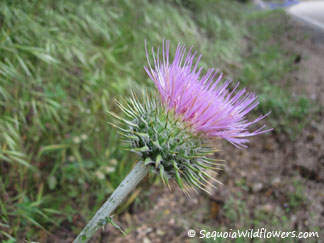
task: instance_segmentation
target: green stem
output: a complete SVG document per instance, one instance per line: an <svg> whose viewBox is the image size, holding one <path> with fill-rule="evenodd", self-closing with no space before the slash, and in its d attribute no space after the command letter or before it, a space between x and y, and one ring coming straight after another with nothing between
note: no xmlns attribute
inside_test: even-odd
<svg viewBox="0 0 324 243"><path fill-rule="evenodd" d="M108 221L111 214L120 204L125 198L136 186L148 173L149 171L148 167L143 164L143 162L138 162L132 170L115 190L111 196L107 200L104 204L97 212L95 215L78 236L74 241L74 243L81 243L88 242L94 233Z"/></svg>

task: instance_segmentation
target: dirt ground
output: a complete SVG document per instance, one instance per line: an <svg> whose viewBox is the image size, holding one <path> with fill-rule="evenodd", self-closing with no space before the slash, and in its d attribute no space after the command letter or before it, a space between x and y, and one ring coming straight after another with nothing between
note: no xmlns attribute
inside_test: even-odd
<svg viewBox="0 0 324 243"><path fill-rule="evenodd" d="M301 232L318 231L321 238L315 238L290 242L321 242L324 238L324 137L324 115L322 111L311 117L309 124L293 142L289 137L275 131L268 134L252 138L248 149L240 150L226 143L221 145L222 151L215 156L226 160L226 167L220 174L218 179L223 183L212 195L192 193L190 197L186 196L176 185L172 185L172 191L161 186L154 185L148 191L142 190L141 195L128 211L114 218L122 228L127 229L127 235L123 236L117 229L111 226L105 228L103 232L98 232L91 242L155 242L199 242L198 238L189 238L186 233L191 228L197 230L203 229L210 230L242 229L259 228L263 226L272 230L292 231ZM292 82L291 89L292 94L304 94L317 104L324 106L324 41L321 43L321 36L308 31L309 38L305 38L304 27L298 24L293 24L294 31L290 31L280 41L285 48L291 49L299 55L295 62L295 69L285 78Z"/></svg>

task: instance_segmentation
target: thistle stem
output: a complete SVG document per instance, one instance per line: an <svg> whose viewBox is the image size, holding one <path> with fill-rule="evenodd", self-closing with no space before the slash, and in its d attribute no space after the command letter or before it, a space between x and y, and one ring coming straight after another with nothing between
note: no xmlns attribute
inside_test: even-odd
<svg viewBox="0 0 324 243"><path fill-rule="evenodd" d="M136 165L121 183L98 211L95 215L78 236L74 241L74 243L81 243L88 242L92 236L97 230L99 228L105 225L104 221L107 222L107 219L111 214L120 204L125 198L136 186L148 173L149 171L148 167L143 164L143 162L138 162Z"/></svg>

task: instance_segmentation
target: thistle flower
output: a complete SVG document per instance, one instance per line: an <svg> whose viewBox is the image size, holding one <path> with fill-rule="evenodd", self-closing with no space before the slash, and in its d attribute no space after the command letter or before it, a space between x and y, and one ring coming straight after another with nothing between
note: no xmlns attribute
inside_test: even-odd
<svg viewBox="0 0 324 243"><path fill-rule="evenodd" d="M259 117L252 121L246 120L246 115L259 104L255 94L246 92L246 89L236 91L238 84L230 92L229 87L231 80L221 82L222 74L217 76L218 72L213 69L209 69L206 74L202 75L202 67L198 69L200 55L194 64L195 53L190 49L186 55L186 46L178 44L173 62L169 62L169 40L162 46L162 61L160 57L158 48L156 55L152 47L154 69L150 63L149 56L146 48L146 54L148 61L148 67L144 67L147 73L157 87L160 97L155 99L153 94L143 93L141 102L134 96L124 105L118 102L116 103L129 119L122 118L112 112L112 114L126 125L126 129L120 128L130 146L132 151L138 154L142 162L154 172L159 174L163 182L167 185L170 178L175 180L183 190L187 192L187 186L194 186L204 190L207 184L213 185L210 181L215 179L211 171L217 172L220 168L219 160L208 157L215 152L209 144L210 140L223 138L239 148L246 147L247 137L263 133L270 130L264 130L265 125L252 132L248 131L249 126L259 121L269 114Z"/></svg>
<svg viewBox="0 0 324 243"><path fill-rule="evenodd" d="M113 113L112 114L126 125L126 129L120 128L130 146L132 151L138 154L142 162L154 172L159 174L163 182L167 185L170 178L175 180L180 187L186 192L189 185L205 190L207 184L214 186L210 181L215 179L211 171L217 172L221 165L217 159L211 158L207 155L213 155L214 151L209 144L212 139L223 138L238 147L246 147L247 137L267 132L263 126L252 132L248 131L248 127L264 118L267 114L252 121L246 121L246 115L259 104L255 94L246 92L246 88L237 92L238 83L231 92L229 88L231 79L221 83L222 73L217 77L217 71L210 69L202 76L202 68L198 68L201 55L194 64L196 53L192 53L191 48L187 53L184 45L178 44L173 62L169 62L169 40L162 46L162 60L160 60L159 48L155 54L152 47L154 67L152 69L146 47L146 54L148 61L148 67L144 67L149 76L156 86L160 95L159 99L147 93L143 93L142 97L146 97L141 102L134 96L124 105L118 102L116 103L129 119L124 119Z"/></svg>
<svg viewBox="0 0 324 243"><path fill-rule="evenodd" d="M87 242L95 231L106 223L111 221L110 215L126 196L145 176L149 171L159 174L164 184L169 185L169 180L174 179L181 188L188 194L189 185L210 192L206 189L206 185L215 186L212 180L218 182L213 176L220 168L219 160L211 157L215 151L210 144L210 140L223 138L240 148L246 146L247 137L263 133L270 130L264 130L264 126L252 132L248 131L248 127L264 118L267 114L252 121L246 121L246 115L259 104L254 93L249 93L244 89L237 92L238 83L231 92L229 88L231 80L221 82L222 75L217 75L217 71L210 69L202 76L202 68L197 69L200 58L194 63L195 53L189 50L187 55L185 46L178 44L173 62L169 63L169 40L162 46L162 60L160 61L158 48L156 56L152 48L154 65L154 70L151 66L146 49L149 67L144 68L158 89L159 97L153 92L144 92L139 100L132 92L132 97L124 102L115 102L124 113L125 118L114 113L108 112L122 122L123 126L112 125L118 128L126 139L130 150L138 154L140 160L134 168L127 176L84 229L74 242Z"/></svg>
<svg viewBox="0 0 324 243"><path fill-rule="evenodd" d="M145 67L146 71L156 86L160 94L161 100L168 110L173 110L177 116L179 116L184 123L192 127L194 131L203 133L210 137L218 137L223 138L238 147L246 147L247 137L257 135L271 130L272 129L264 130L265 125L252 132L247 130L248 127L266 117L269 113L250 122L246 120L246 115L258 105L259 103L255 94L246 92L245 88L235 93L238 87L239 83L237 83L231 92L228 88L232 81L228 80L222 83L222 74L218 75L218 72L213 69L209 69L205 75L201 75L202 67L198 69L198 65L201 57L200 55L195 63L193 62L197 52L193 53L191 48L186 55L186 49L184 45L178 44L173 62L169 62L169 40L163 45L162 54L163 58L160 62L158 49L155 57L153 47L152 50L155 68L152 68L149 60L149 56L146 50L149 68Z"/></svg>

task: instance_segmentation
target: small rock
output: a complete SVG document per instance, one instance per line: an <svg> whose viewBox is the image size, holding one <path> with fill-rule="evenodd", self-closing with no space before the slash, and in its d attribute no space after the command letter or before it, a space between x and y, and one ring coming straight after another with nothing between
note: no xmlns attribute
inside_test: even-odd
<svg viewBox="0 0 324 243"><path fill-rule="evenodd" d="M278 186L281 184L281 178L279 177L277 177L273 179L271 183L272 185L277 187Z"/></svg>
<svg viewBox="0 0 324 243"><path fill-rule="evenodd" d="M157 235L161 236L165 235L165 232L159 229L156 231Z"/></svg>
<svg viewBox="0 0 324 243"><path fill-rule="evenodd" d="M149 233L153 231L154 230L150 227L148 227L147 229L146 227L145 233Z"/></svg>
<svg viewBox="0 0 324 243"><path fill-rule="evenodd" d="M254 193L259 192L263 189L263 184L261 183L255 183L254 185L253 183L252 190Z"/></svg>
<svg viewBox="0 0 324 243"><path fill-rule="evenodd" d="M267 213L268 213L272 212L274 208L273 207L271 204L267 204L262 206L262 210Z"/></svg>
<svg viewBox="0 0 324 243"><path fill-rule="evenodd" d="M240 173L242 177L247 177L247 173L246 172L242 170Z"/></svg>
<svg viewBox="0 0 324 243"><path fill-rule="evenodd" d="M151 240L146 237L143 239L143 243L151 243Z"/></svg>
<svg viewBox="0 0 324 243"><path fill-rule="evenodd" d="M173 218L171 218L169 222L171 225L175 224L175 219Z"/></svg>

